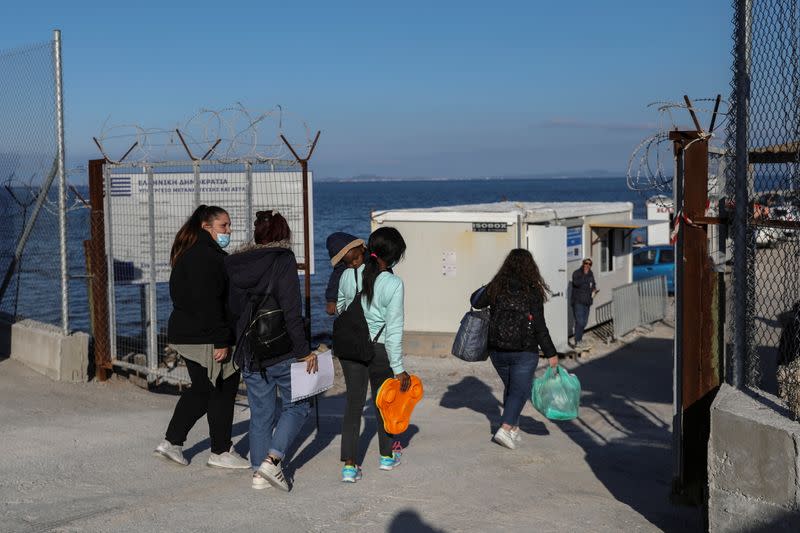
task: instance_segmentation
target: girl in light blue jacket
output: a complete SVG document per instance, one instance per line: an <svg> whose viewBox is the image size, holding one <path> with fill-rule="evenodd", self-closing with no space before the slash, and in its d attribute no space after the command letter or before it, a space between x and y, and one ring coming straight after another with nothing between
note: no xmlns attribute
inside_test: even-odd
<svg viewBox="0 0 800 533"><path fill-rule="evenodd" d="M358 443L361 419L369 383L372 390L372 405L375 410L380 454L379 469L391 470L400 463L400 452L393 449L393 437L386 433L382 417L374 402L379 388L385 380L393 377L401 381L401 388L404 392L410 385L410 377L403 367L402 342L404 319L404 289L402 280L390 270L402 259L407 246L398 230L391 227L383 227L373 232L369 239L368 250L364 265L355 269L349 268L343 273L339 284L337 312L341 313L349 306L357 293L361 293L362 305L372 339L375 339L375 357L368 363L340 359L346 384L346 407L343 420L341 458L344 463L341 481L354 482L361 478L361 470L358 464Z"/></svg>

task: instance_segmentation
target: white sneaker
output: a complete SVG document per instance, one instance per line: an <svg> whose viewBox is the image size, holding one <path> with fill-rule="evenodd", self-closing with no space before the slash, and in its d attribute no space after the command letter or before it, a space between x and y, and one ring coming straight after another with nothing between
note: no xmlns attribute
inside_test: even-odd
<svg viewBox="0 0 800 533"><path fill-rule="evenodd" d="M165 440L155 448L153 454L155 455L169 459L183 466L185 466L189 464L182 451L182 446L172 445L169 441Z"/></svg>
<svg viewBox="0 0 800 533"><path fill-rule="evenodd" d="M514 442L517 443L521 442L522 438L521 437L521 433L518 427L517 429L512 430L509 432Z"/></svg>
<svg viewBox="0 0 800 533"><path fill-rule="evenodd" d="M276 465L272 463L273 462L268 459L263 462L259 468L258 473L268 481L273 486L287 492L290 490L287 482L285 478L280 464Z"/></svg>
<svg viewBox="0 0 800 533"><path fill-rule="evenodd" d="M252 488L256 490L262 490L267 488L271 488L271 483L263 477L257 472L254 472L252 479Z"/></svg>
<svg viewBox="0 0 800 533"><path fill-rule="evenodd" d="M221 454L217 454L211 453L207 462L207 466L220 468L237 469L246 469L251 467L250 462L243 458L231 447L229 451Z"/></svg>
<svg viewBox="0 0 800 533"><path fill-rule="evenodd" d="M512 435L511 432L500 427L495 434L493 438L494 441L503 446L512 450L516 448L516 444Z"/></svg>

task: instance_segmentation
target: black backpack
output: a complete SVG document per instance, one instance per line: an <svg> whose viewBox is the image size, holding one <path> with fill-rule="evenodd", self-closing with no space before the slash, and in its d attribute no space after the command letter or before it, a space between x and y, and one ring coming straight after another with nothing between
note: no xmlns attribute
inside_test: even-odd
<svg viewBox="0 0 800 533"><path fill-rule="evenodd" d="M251 295L250 300L253 307L248 325L242 334L252 356L253 365L255 369L262 370L270 365L270 360L286 354L292 350L293 346L286 326L284 314L273 294L273 290L278 267L276 258L269 283L264 294Z"/></svg>
<svg viewBox="0 0 800 533"><path fill-rule="evenodd" d="M533 337L532 326L533 318L532 311L532 295L523 291L516 291L498 295L497 300L491 309L491 317L489 325L489 336L491 347L503 351L525 351L530 345L530 341Z"/></svg>
<svg viewBox="0 0 800 533"><path fill-rule="evenodd" d="M357 271L353 269L356 285L356 293L352 302L334 321L333 328L333 350L336 357L342 360L356 361L363 363L369 363L375 355L374 344L380 336L386 326L382 326L373 340L370 336L369 328L364 313L361 301L361 292L358 287Z"/></svg>

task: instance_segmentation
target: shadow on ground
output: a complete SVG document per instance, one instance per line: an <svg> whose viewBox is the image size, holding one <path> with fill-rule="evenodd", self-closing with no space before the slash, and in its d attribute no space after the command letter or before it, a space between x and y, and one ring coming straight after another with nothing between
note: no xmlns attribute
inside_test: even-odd
<svg viewBox="0 0 800 533"><path fill-rule="evenodd" d="M408 509L401 511L394 516L387 529L387 533L444 533L444 530L436 528L425 522L416 511Z"/></svg>
<svg viewBox="0 0 800 533"><path fill-rule="evenodd" d="M440 402L440 406L450 409L456 409L467 408L484 415L489 423L489 433L494 434L501 424L502 404L494 395L491 388L476 376L466 376L458 384L449 385ZM533 435L548 435L549 431L544 424L528 416L522 415L520 419L520 430Z"/></svg>
<svg viewBox="0 0 800 533"><path fill-rule="evenodd" d="M11 327L14 321L12 316L4 312L0 312L0 360L10 357L11 347Z"/></svg>
<svg viewBox="0 0 800 533"><path fill-rule="evenodd" d="M286 473L290 478L317 455L329 447L337 436L341 434L341 426L345 405L344 393L319 399L318 412L313 406L309 416L300 433L286 454L289 460L285 464ZM368 401L364 414L359 442L359 464L363 464L366 459L367 450L377 433L376 418ZM250 447L249 436L249 419L235 422L232 428L232 438L235 450L244 457L248 457ZM210 438L206 437L185 449L184 454L191 463L196 456L210 450ZM419 433L419 427L411 423L403 434L394 436L404 449L409 446L415 435ZM246 398L238 398L237 408L247 408ZM205 427L207 423L204 417L196 423ZM305 442L313 435L310 442ZM280 398L277 403L280 407ZM315 415L319 412L319 418Z"/></svg>
<svg viewBox="0 0 800 533"><path fill-rule="evenodd" d="M698 531L702 529L702 514L700 509L665 505L670 496L672 475L672 445L671 422L663 408L659 409L661 416L648 408L645 403L672 404L673 341L669 339L649 338L643 337L601 358L587 362L574 370L582 384L581 418L568 422L557 422L558 427L584 450L586 460L596 476L617 499L633 508L658 528L665 531ZM581 419L598 420L591 427Z"/></svg>

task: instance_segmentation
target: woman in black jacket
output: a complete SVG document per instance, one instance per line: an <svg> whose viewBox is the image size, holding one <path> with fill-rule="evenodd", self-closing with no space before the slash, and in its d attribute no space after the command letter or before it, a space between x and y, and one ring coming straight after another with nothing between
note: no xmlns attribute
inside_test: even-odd
<svg viewBox="0 0 800 533"><path fill-rule="evenodd" d="M249 433L251 465L254 471L252 485L253 489L262 489L271 485L288 492L289 486L283 474L281 463L300 431L310 411L310 399L303 399L292 403L291 384L291 364L300 360L306 362L306 371L312 373L317 371L316 355L310 353L301 310L300 286L296 260L290 246L291 233L287 222L283 216L272 211L261 211L256 214L253 244L245 247L225 259L225 265L230 281L229 305L238 341L233 359L242 369L246 385L251 415ZM282 348L266 350L260 355L253 352L245 333L255 313L265 300L269 291L283 314L285 329L273 344ZM276 389L281 395L280 410L277 402Z"/></svg>
<svg viewBox="0 0 800 533"><path fill-rule="evenodd" d="M519 420L521 412L531 393L533 377L541 350L542 357L548 358L551 367L557 367L558 357L545 322L543 306L549 291L530 252L524 249L516 249L511 251L498 272L489 284L475 292L471 298L472 306L479 309L490 307L489 340L490 358L504 385L504 406L501 426L493 437L496 442L513 450L519 440Z"/></svg>
<svg viewBox="0 0 800 533"><path fill-rule="evenodd" d="M222 260L227 255L223 250L230 241L230 216L221 207L200 205L177 233L171 251L170 293L173 305L168 325L168 343L184 360L192 383L191 387L183 390L168 427L165 439L154 452L183 465L189 464L182 452L182 447L189 431L203 415L207 415L211 442L211 454L207 462L208 466L227 468L248 468L248 462L236 453L231 442L234 401L238 390L240 375L234 368L229 357L231 335L226 316L227 281Z"/></svg>

